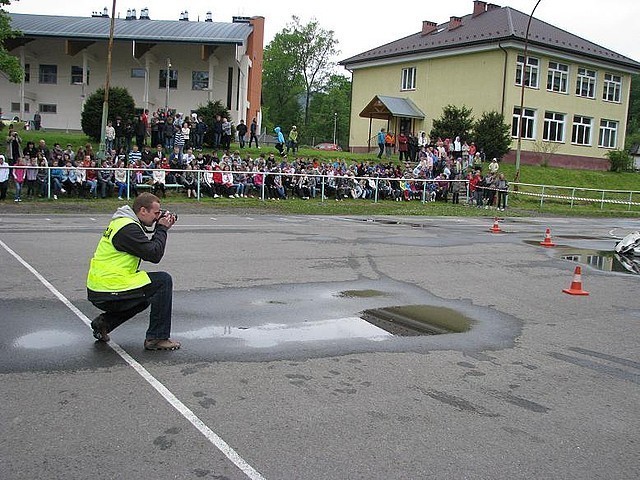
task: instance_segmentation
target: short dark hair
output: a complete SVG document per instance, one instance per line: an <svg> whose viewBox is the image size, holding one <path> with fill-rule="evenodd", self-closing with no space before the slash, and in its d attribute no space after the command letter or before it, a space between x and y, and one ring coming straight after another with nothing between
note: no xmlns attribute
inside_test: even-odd
<svg viewBox="0 0 640 480"><path fill-rule="evenodd" d="M148 211L151 207L154 202L160 203L160 199L155 195L149 192L144 192L135 198L133 206L133 211L137 214L143 206Z"/></svg>

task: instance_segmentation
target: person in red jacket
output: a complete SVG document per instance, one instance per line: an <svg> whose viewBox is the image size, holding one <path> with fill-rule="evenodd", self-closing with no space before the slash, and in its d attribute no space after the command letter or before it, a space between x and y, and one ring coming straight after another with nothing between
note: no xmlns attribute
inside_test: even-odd
<svg viewBox="0 0 640 480"><path fill-rule="evenodd" d="M408 138L402 130L398 136L398 140L399 160L401 161L406 160L404 161L409 161L408 148Z"/></svg>

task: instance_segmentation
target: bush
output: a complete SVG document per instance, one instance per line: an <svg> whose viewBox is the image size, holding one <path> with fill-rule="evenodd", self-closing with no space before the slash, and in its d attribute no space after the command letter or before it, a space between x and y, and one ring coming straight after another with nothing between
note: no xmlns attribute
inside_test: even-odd
<svg viewBox="0 0 640 480"><path fill-rule="evenodd" d="M100 142L102 134L102 118L104 98L104 88L100 88L87 98L81 116L81 125L84 133L96 141ZM135 103L133 98L129 93L127 89L122 87L114 87L109 89L108 114L108 119L113 121L117 116L121 117L123 121L129 120L133 120L135 113Z"/></svg>
<svg viewBox="0 0 640 480"><path fill-rule="evenodd" d="M611 150L606 155L610 163L610 171L619 173L625 171L629 171L633 169L632 161L631 157L627 151L615 150Z"/></svg>
<svg viewBox="0 0 640 480"><path fill-rule="evenodd" d="M499 161L505 154L509 152L512 140L509 126L504 121L504 116L500 113L496 111L482 113L482 117L476 122L473 130L476 145L482 147L487 158L497 158Z"/></svg>

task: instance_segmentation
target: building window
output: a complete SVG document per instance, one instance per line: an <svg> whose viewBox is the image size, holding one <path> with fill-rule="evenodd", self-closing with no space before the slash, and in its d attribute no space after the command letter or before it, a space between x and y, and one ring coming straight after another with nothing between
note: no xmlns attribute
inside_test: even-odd
<svg viewBox="0 0 640 480"><path fill-rule="evenodd" d="M205 90L209 88L209 71L192 71L192 90Z"/></svg>
<svg viewBox="0 0 640 480"><path fill-rule="evenodd" d="M39 104L39 109L40 113L47 113L56 114L57 112L57 105L55 104Z"/></svg>
<svg viewBox="0 0 640 480"><path fill-rule="evenodd" d="M545 112L544 126L543 131L543 140L553 142L564 142L564 127L565 115L561 113L551 112Z"/></svg>
<svg viewBox="0 0 640 480"><path fill-rule="evenodd" d="M547 90L560 93L568 93L568 73L569 69L568 65L563 64L556 62L549 62L549 65L547 81Z"/></svg>
<svg viewBox="0 0 640 480"><path fill-rule="evenodd" d="M415 90L416 86L416 70L415 66L410 68L406 68L402 69L401 90Z"/></svg>
<svg viewBox="0 0 640 480"><path fill-rule="evenodd" d="M146 70L143 68L132 68L131 71L131 78L142 78L144 79L146 75Z"/></svg>
<svg viewBox="0 0 640 480"><path fill-rule="evenodd" d="M83 68L80 66L71 66L71 85L79 85L83 84ZM87 69L86 76L86 84L89 85L89 69Z"/></svg>
<svg viewBox="0 0 640 480"><path fill-rule="evenodd" d="M57 84L57 65L51 65L39 64L39 83L44 84Z"/></svg>
<svg viewBox="0 0 640 480"><path fill-rule="evenodd" d="M527 66L524 70L524 85L533 88L538 88L539 66L539 59L532 57L527 57ZM515 83L520 86L522 85L524 61L524 56L518 54L517 61Z"/></svg>
<svg viewBox="0 0 640 480"><path fill-rule="evenodd" d="M598 146L606 148L616 148L617 140L618 121L606 120L602 119L600 123L599 137Z"/></svg>
<svg viewBox="0 0 640 480"><path fill-rule="evenodd" d="M20 112L20 103L18 102L11 102L11 111L14 112ZM25 103L24 106L24 111L25 113L29 113L29 103Z"/></svg>
<svg viewBox="0 0 640 480"><path fill-rule="evenodd" d="M573 119L572 134L572 143L579 145L591 145L591 138L592 120L591 118L578 115L574 115Z"/></svg>
<svg viewBox="0 0 640 480"><path fill-rule="evenodd" d="M523 124L521 138L530 140L535 139L535 110L531 109L525 108L522 116ZM517 138L519 133L520 109L519 107L514 107L513 111L512 132L512 137Z"/></svg>
<svg viewBox="0 0 640 480"><path fill-rule="evenodd" d="M621 102L621 91L622 83L621 76L608 73L605 73L604 77L603 100L613 102Z"/></svg>
<svg viewBox="0 0 640 480"><path fill-rule="evenodd" d="M25 83L29 83L30 81L30 64L25 64L24 67L24 81Z"/></svg>
<svg viewBox="0 0 640 480"><path fill-rule="evenodd" d="M577 80L576 87L576 95L579 96L589 98L595 98L596 78L596 71L583 68L578 68Z"/></svg>
<svg viewBox="0 0 640 480"><path fill-rule="evenodd" d="M169 89L178 89L178 70L169 70ZM159 75L159 88L166 88L167 73L167 69L161 69Z"/></svg>

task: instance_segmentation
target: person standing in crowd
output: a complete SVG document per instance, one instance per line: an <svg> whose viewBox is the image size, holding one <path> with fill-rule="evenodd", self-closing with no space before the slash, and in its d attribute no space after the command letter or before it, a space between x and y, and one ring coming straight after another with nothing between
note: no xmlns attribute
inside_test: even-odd
<svg viewBox="0 0 640 480"><path fill-rule="evenodd" d="M284 143L285 141L284 136L281 130L281 127L277 126L274 128L274 132L276 135L276 142L275 147L278 151L281 156L285 156L284 149Z"/></svg>
<svg viewBox="0 0 640 480"><path fill-rule="evenodd" d="M289 133L289 141L288 139L286 154L288 155L290 150L292 151L294 155L297 153L298 147L298 135L297 126L293 125Z"/></svg>
<svg viewBox="0 0 640 480"><path fill-rule="evenodd" d="M116 132L111 120L109 120L105 129L105 148L106 152L110 152L114 149L116 136Z"/></svg>
<svg viewBox="0 0 640 480"><path fill-rule="evenodd" d="M253 117L250 127L250 133L249 148L251 148L252 142L254 139L256 148L259 148L258 141L258 128L257 119Z"/></svg>
<svg viewBox="0 0 640 480"><path fill-rule="evenodd" d="M232 134L232 124L227 118L223 117L222 120L222 129L221 146L225 151L229 150L231 142Z"/></svg>
<svg viewBox="0 0 640 480"><path fill-rule="evenodd" d="M181 347L181 343L170 339L173 289L172 277L167 272L146 272L138 269L142 260L158 264L164 255L168 230L174 225L177 216L161 211L160 199L151 193L145 192L136 197L132 208L127 205L118 208L99 242L92 259L87 277L87 295L90 302L103 312L91 322L94 338L103 342L110 341L109 333L123 323L150 306L150 320L143 347L147 350L175 350ZM155 227L153 235L149 239L145 229Z"/></svg>
<svg viewBox="0 0 640 480"><path fill-rule="evenodd" d="M41 115L39 111L36 111L33 118L34 126L35 130L37 131L41 130L42 122L42 120Z"/></svg>
<svg viewBox="0 0 640 480"><path fill-rule="evenodd" d="M216 115L216 117L212 127L213 135L213 148L218 150L221 146L222 138L222 119L220 115Z"/></svg>
<svg viewBox="0 0 640 480"><path fill-rule="evenodd" d="M22 191L22 187L25 180L26 169L23 168L25 164L24 159L19 158L16 163L12 170L12 174L14 182L15 193L14 194L14 202L22 202L21 195Z"/></svg>
<svg viewBox="0 0 640 480"><path fill-rule="evenodd" d="M244 148L245 144L245 136L247 132L247 127L243 119L241 119L238 126L236 127L237 135L238 133L239 148Z"/></svg>
<svg viewBox="0 0 640 480"><path fill-rule="evenodd" d="M0 153L0 201L4 201L6 199L10 170L9 164L5 162L5 156Z"/></svg>
<svg viewBox="0 0 640 480"><path fill-rule="evenodd" d="M379 152L377 158L381 160L383 153L384 155L385 147L385 140L386 136L385 132L385 128L381 128L377 135L377 141L379 149Z"/></svg>
<svg viewBox="0 0 640 480"><path fill-rule="evenodd" d="M208 129L206 122L201 117L197 117L197 120L195 124L192 129L192 133L194 137L194 142L193 147L198 150L201 151L203 147L204 141L204 137Z"/></svg>
<svg viewBox="0 0 640 480"><path fill-rule="evenodd" d="M17 131L11 126L9 129L8 134L6 140L6 158L10 165L15 165L21 157L21 144L22 140Z"/></svg>
<svg viewBox="0 0 640 480"><path fill-rule="evenodd" d="M408 139L403 130L398 136L398 139L399 161L409 161L408 152Z"/></svg>
<svg viewBox="0 0 640 480"><path fill-rule="evenodd" d="M504 211L506 208L506 203L508 192L508 183L505 178L504 173L500 173L495 183L495 187L498 193L497 202L497 206L498 210Z"/></svg>
<svg viewBox="0 0 640 480"><path fill-rule="evenodd" d="M395 144L395 137L392 132L387 132L385 136L385 155L387 160L391 160L392 151Z"/></svg>

